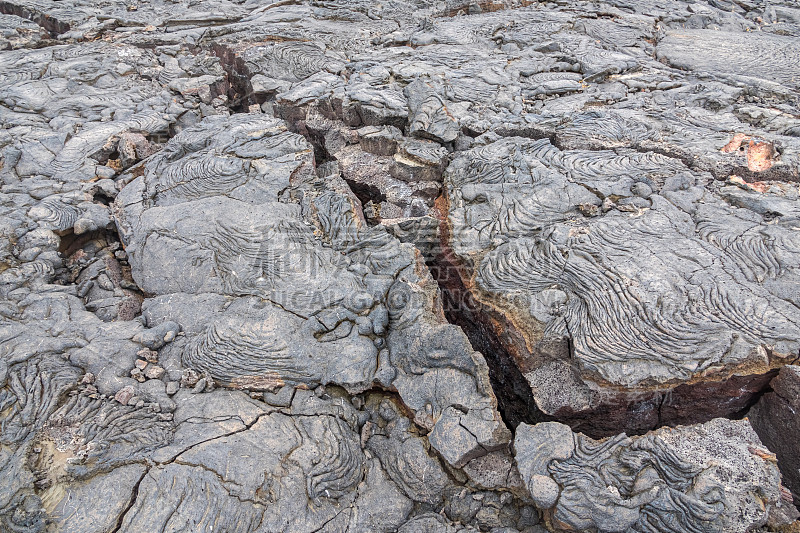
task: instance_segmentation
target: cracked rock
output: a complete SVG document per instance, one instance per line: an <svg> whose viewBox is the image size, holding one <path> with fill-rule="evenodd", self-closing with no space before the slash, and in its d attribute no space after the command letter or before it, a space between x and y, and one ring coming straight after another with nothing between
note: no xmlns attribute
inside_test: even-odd
<svg viewBox="0 0 800 533"><path fill-rule="evenodd" d="M552 526L571 530L632 531L647 530L653 524L670 522L669 530L681 531L696 527L703 531L749 531L766 523L768 516L764 507L777 504L780 497L778 470L747 421L716 419L705 424L663 429L638 437L629 438L623 434L603 441L597 441L571 431L569 427L555 422L546 422L531 426L524 424L518 427L514 444L520 473L538 507L546 509L545 517Z"/></svg>
<svg viewBox="0 0 800 533"><path fill-rule="evenodd" d="M797 94L800 11L791 0L479 1L327 2L0 0L0 485L0 531L22 533L308 532L686 532L791 531L796 529L795 364L798 352L800 105Z"/></svg>

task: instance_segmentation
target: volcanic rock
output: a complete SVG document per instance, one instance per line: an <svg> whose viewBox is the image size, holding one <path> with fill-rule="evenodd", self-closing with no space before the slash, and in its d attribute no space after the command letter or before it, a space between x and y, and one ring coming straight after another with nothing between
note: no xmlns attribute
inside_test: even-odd
<svg viewBox="0 0 800 533"><path fill-rule="evenodd" d="M795 502L800 502L800 464L798 464L798 449L800 445L797 438L799 428L796 414L800 401L800 367L793 365L783 367L778 375L770 384L772 391L766 393L751 410L748 415L750 422L764 444L775 453L783 476L783 482L791 492Z"/></svg>
<svg viewBox="0 0 800 533"><path fill-rule="evenodd" d="M652 529L674 531L686 530L744 532L765 524L768 518L765 508L780 503L779 471L747 421L715 419L705 424L661 429L643 436L631 438L623 434L598 442L553 421L530 426L523 424L518 427L514 444L520 473L538 507L549 510L544 514L549 526L557 531L648 531ZM768 493L762 489L768 486L773 488Z"/></svg>
<svg viewBox="0 0 800 533"><path fill-rule="evenodd" d="M630 1L428 0L326 2L2 0L0 12L0 531L19 532L455 532L634 531L640 533L798 529L786 484L797 495L792 382L798 348L800 121L797 75L800 10L789 0ZM743 418L749 413L763 446Z"/></svg>

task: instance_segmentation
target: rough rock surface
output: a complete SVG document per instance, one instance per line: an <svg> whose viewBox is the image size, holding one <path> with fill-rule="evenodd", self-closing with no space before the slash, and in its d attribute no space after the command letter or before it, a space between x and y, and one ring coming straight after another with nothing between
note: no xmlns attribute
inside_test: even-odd
<svg viewBox="0 0 800 533"><path fill-rule="evenodd" d="M799 316L800 10L791 0L605 1L456 0L344 1L164 0L100 3L83 0L1 0L0 22L0 532L518 532L570 531L683 532L785 531L799 528L787 486L798 496L794 420Z"/></svg>
<svg viewBox="0 0 800 533"><path fill-rule="evenodd" d="M559 529L586 531L715 531L738 532L750 531L753 525L765 525L769 516L766 509L779 502L781 496L776 481L780 475L775 463L764 464L769 451L761 447L757 436L747 422L715 419L707 423L691 427L664 428L640 437L629 438L623 434L603 441L595 441L557 422L546 422L531 426L524 424L518 426L514 444L519 471L538 507L548 510L545 514L549 526ZM753 476L738 476L741 471L753 472ZM765 487L776 488L765 492Z"/></svg>
<svg viewBox="0 0 800 533"><path fill-rule="evenodd" d="M800 367L793 365L782 367L778 376L771 383L772 391L765 394L748 414L750 422L764 444L771 450L775 452L783 473L783 481L797 502L800 497L800 442L797 437L800 433L800 421L796 415L800 407Z"/></svg>
<svg viewBox="0 0 800 533"><path fill-rule="evenodd" d="M768 224L747 203L767 200L769 193L743 190L691 171L679 161L654 153L602 150L559 150L547 139L533 141L513 136L462 153L449 165L445 178L448 214L447 227L453 255L470 275L463 283L481 305L529 384L538 406L547 414L585 424L596 433L613 434L620 428L641 432L662 423L682 422L702 411L708 417L733 414L743 409L774 367L794 359L799 351L796 287L800 247L793 217L777 217ZM711 398L686 413L687 397L697 397L696 386ZM593 411L608 412L606 420L585 420Z"/></svg>
<svg viewBox="0 0 800 533"><path fill-rule="evenodd" d="M181 368L192 369L223 386L258 391L300 386L341 385L353 394L367 391L374 383L397 391L419 425L431 431L430 442L453 466L461 467L470 459L507 444L510 436L497 411L484 359L471 348L463 332L445 321L437 304L437 287L412 245L400 243L383 228L366 226L359 205L340 178L319 179L315 173L311 146L299 135L288 131L282 121L259 114L236 114L229 117L211 117L178 133L161 151L130 173L139 174L116 198L113 208L133 274L141 289L152 296L143 311L146 322L157 327L173 319L181 325L184 337L160 353L171 378L181 379Z"/></svg>

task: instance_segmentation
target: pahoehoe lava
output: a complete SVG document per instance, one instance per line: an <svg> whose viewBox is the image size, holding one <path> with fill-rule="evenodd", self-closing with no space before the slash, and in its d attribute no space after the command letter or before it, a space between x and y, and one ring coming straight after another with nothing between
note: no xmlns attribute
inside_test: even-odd
<svg viewBox="0 0 800 533"><path fill-rule="evenodd" d="M0 533L311 532L567 532L704 533L797 531L800 350L800 10L792 0L560 0L324 1L157 0L100 4L86 0L1 0L0 19Z"/></svg>

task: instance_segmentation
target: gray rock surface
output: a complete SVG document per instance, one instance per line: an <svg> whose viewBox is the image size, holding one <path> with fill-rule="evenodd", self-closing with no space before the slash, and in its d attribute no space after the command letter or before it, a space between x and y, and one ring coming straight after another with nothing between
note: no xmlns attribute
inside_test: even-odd
<svg viewBox="0 0 800 533"><path fill-rule="evenodd" d="M792 217L778 217L769 224L744 201L789 198L717 182L685 167L681 162L658 154L603 150L559 150L547 140L530 141L515 136L464 152L449 166L445 178L448 212L447 225L453 252L464 267L465 284L501 328L515 332L520 339L509 338L508 345L539 406L547 415L583 418L583 414L619 403L619 409L633 410L624 428L637 431L664 421L663 402L659 413L630 406L625 396L671 390L682 384L720 382L734 376L759 376L796 357L798 351L796 299L789 287L795 286L798 245ZM747 398L721 398L697 407L714 416L731 414L745 407ZM680 395L665 404L681 402Z"/></svg>
<svg viewBox="0 0 800 533"><path fill-rule="evenodd" d="M778 469L747 422L715 419L707 423L690 427L665 428L640 437L629 438L623 434L603 441L597 441L571 431L568 426L554 422L518 426L515 438L516 458L520 471L537 505L545 510L548 524L557 529L585 531L717 531L744 532L765 524L768 519L767 507L780 503L780 492L777 488ZM764 491L765 486L776 487L771 491ZM736 475L743 471L749 472L746 476Z"/></svg>
<svg viewBox="0 0 800 533"><path fill-rule="evenodd" d="M340 178L319 179L315 173L311 147L301 136L287 131L282 121L260 115L240 114L224 118L209 118L177 135L156 155L142 165L142 175L129 183L116 199L113 208L133 274L142 290L154 296L143 313L148 325L176 318L186 336L165 353L171 373L182 367L206 375L220 385L241 389L273 391L285 386L337 384L356 394L376 384L397 391L420 425L432 431L431 444L455 466L507 443L510 435L497 413L485 363L459 329L443 320L435 302L437 289L412 246L398 242L384 228L366 226L357 202ZM452 385L446 389L436 386L440 381ZM459 441L450 450L449 438Z"/></svg>
<svg viewBox="0 0 800 533"><path fill-rule="evenodd" d="M798 351L800 104L797 93L800 10L793 2L749 0L559 2L430 0L331 2L4 0L0 2L0 521L0 532L350 532L736 531L797 529L788 489L798 492L791 430L792 374ZM770 453L752 431L743 414L761 396L749 416Z"/></svg>

